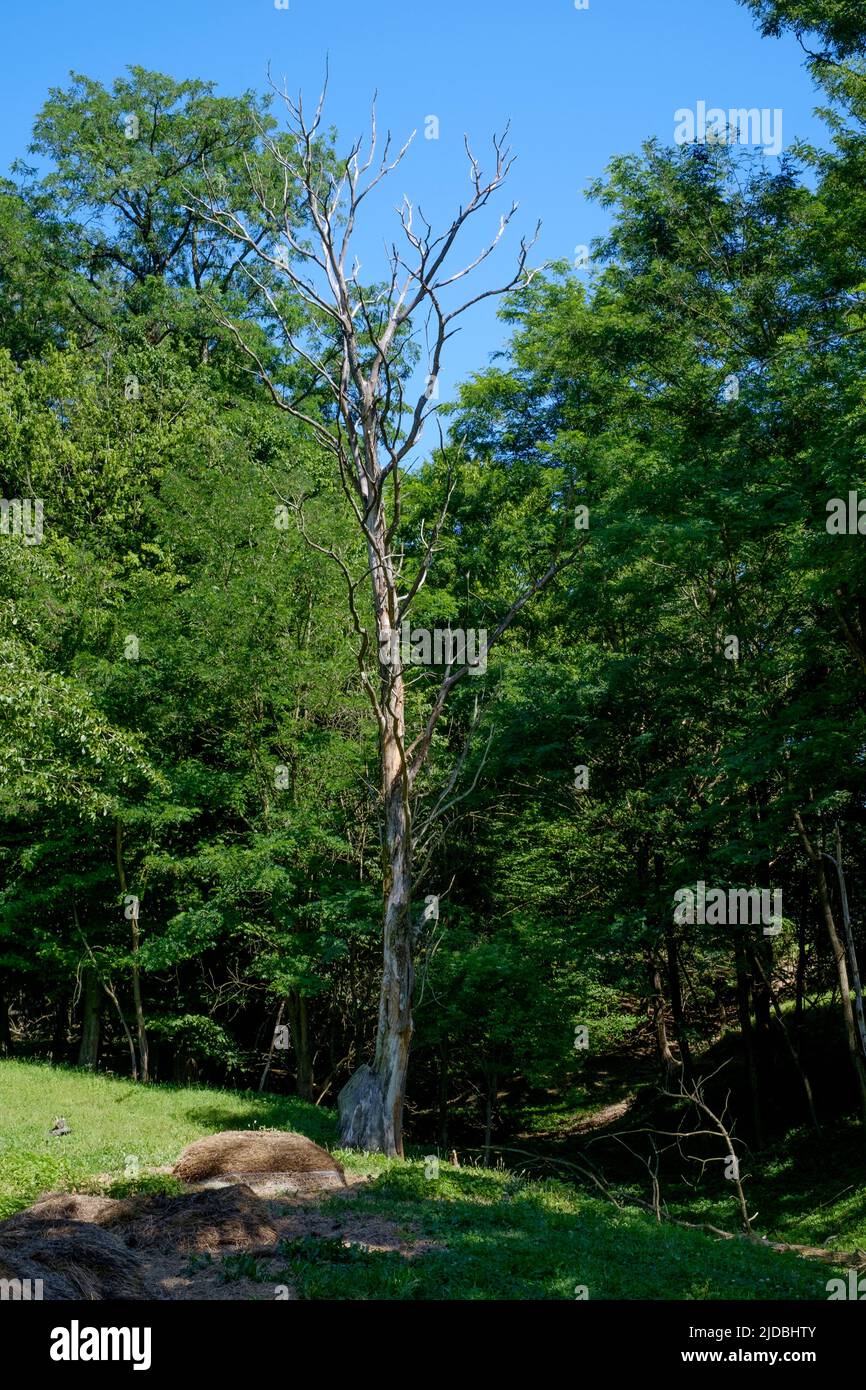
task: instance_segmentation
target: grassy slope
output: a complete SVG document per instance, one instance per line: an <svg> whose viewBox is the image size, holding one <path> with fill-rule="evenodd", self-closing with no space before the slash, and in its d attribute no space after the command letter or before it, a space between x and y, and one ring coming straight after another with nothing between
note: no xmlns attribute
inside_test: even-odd
<svg viewBox="0 0 866 1390"><path fill-rule="evenodd" d="M755 1228L770 1239L819 1245L838 1250L866 1249L866 1182L864 1178L862 1124L853 1120L838 1120L824 1127L820 1137L805 1129L794 1131L759 1153L749 1155L742 1169L750 1213L756 1214ZM671 1214L733 1229L731 1195L720 1192L723 1183L717 1179L710 1189L685 1190L672 1184L666 1194Z"/></svg>
<svg viewBox="0 0 866 1390"><path fill-rule="evenodd" d="M374 1156L342 1154L348 1168L378 1176L362 1199L369 1211L423 1235L436 1247L409 1260L398 1254L349 1249L333 1241L307 1239L287 1248L285 1278L306 1298L574 1299L578 1286L586 1286L590 1299L826 1298L825 1284L832 1271L754 1246L712 1240L699 1233L657 1224L642 1211L619 1211L560 1182L526 1182L504 1172L443 1167L437 1180L425 1179L423 1163L390 1161ZM194 1088L136 1087L124 1081L31 1063L0 1061L0 1217L20 1208L49 1188L107 1189L115 1193L171 1187L171 1179L123 1180L127 1155L136 1155L142 1168L170 1164L189 1141L223 1128L291 1127L326 1145L335 1139L334 1114L290 1098ZM57 1116L64 1115L73 1133L55 1140L46 1133Z"/></svg>
<svg viewBox="0 0 866 1390"><path fill-rule="evenodd" d="M45 1189L86 1185L102 1174L122 1185L127 1156L136 1156L142 1169L174 1163L182 1149L193 1140L219 1130L274 1127L299 1130L318 1142L328 1143L334 1136L333 1116L294 1098L197 1088L139 1087L127 1081L39 1063L0 1061L0 1218L28 1204ZM57 1116L64 1116L72 1132L61 1138L48 1138L48 1132Z"/></svg>

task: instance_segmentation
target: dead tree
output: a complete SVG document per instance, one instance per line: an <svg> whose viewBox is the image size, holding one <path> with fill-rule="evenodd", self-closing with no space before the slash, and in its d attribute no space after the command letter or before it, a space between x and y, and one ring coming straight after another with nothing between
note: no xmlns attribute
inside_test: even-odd
<svg viewBox="0 0 866 1390"><path fill-rule="evenodd" d="M652 1199L650 1206L659 1222L668 1214L663 1206L659 1176L660 1158L675 1149L684 1161L696 1164L700 1179L713 1163L725 1164L725 1178L732 1182L744 1234L751 1236L754 1216L749 1214L736 1145L745 1146L735 1137L733 1124L728 1120L729 1093L720 1110L714 1109L706 1099L705 1088L727 1064L702 1079L694 1078L688 1086L683 1079L658 1089L663 1097L678 1103L687 1102L676 1130L664 1130L654 1126L604 1133L589 1141L590 1145L613 1140L626 1149L645 1166L651 1183ZM708 1140L721 1140L721 1153L691 1152L690 1145ZM648 1138L650 1152L645 1155L626 1141L637 1135ZM692 1113L696 1111L702 1123L692 1128ZM659 1145L659 1139L671 1141Z"/></svg>
<svg viewBox="0 0 866 1390"><path fill-rule="evenodd" d="M257 206L257 222L247 224L212 183L203 215L240 242L243 268L278 327L294 364L308 368L315 386L330 402L329 412L316 413L309 386L292 397L274 379L252 340L256 332L212 304L214 314L252 361L275 406L297 420L332 460L362 540L364 561L358 564L309 532L302 499L285 498L309 547L335 562L343 576L359 674L377 725L380 755L383 876L383 967L374 1058L356 1071L340 1095L342 1145L402 1155L402 1113L412 1030L413 958L418 925L412 923L413 856L425 832L415 821L418 782L449 695L471 666L452 657L417 730L406 728L406 675L400 641L401 627L431 570L452 491L446 487L440 512L422 538L415 570L402 593L401 498L405 467L435 406L430 386L440 375L443 352L459 318L476 303L529 283L528 243L521 239L515 271L505 282L452 303L456 287L484 263L500 242L517 208L502 214L495 234L474 258L452 269L452 253L463 229L483 211L504 183L513 161L504 136L493 141L493 172L485 176L466 141L471 193L439 236L405 196L398 211L400 231L386 254L386 275L376 289L364 288L352 243L359 214L370 193L402 163L413 136L394 154L389 133L379 156L374 99L368 148L360 137L343 161L335 161L320 136L327 80L311 120L284 88L278 93L287 111L288 134L275 139L262 131L263 161L245 164ZM497 623L486 646L493 646L527 603L578 553L564 526L548 562ZM334 346L322 352L316 336L289 323L273 286L281 282L328 333ZM408 400L407 348L423 321L429 352L426 388ZM304 208L305 230L298 225L298 202Z"/></svg>

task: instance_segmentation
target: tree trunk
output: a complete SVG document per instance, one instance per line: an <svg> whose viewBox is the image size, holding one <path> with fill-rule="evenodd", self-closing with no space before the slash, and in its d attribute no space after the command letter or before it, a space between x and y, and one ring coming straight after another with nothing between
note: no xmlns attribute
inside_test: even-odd
<svg viewBox="0 0 866 1390"><path fill-rule="evenodd" d="M139 1080L137 1057L133 1038L125 1019L116 991L110 981L102 980L102 987L116 1008L129 1049L131 1061L131 1077L134 1082Z"/></svg>
<svg viewBox="0 0 866 1390"><path fill-rule="evenodd" d="M409 907L410 881L408 843L400 831L392 838L395 825L399 824L396 815L391 823L389 862L390 880L386 885L382 978L376 1046L373 1064L360 1067L340 1093L338 1099L341 1122L341 1145L381 1153L403 1157L402 1121L403 1100L413 1026L411 1008L414 975Z"/></svg>
<svg viewBox="0 0 866 1390"><path fill-rule="evenodd" d="M802 1027L805 998L807 959L806 948L806 924L808 916L809 896L808 879L804 872L803 888L801 895L801 904L798 922L798 950L796 972L795 997L795 1026L799 1031Z"/></svg>
<svg viewBox="0 0 866 1390"><path fill-rule="evenodd" d="M666 920L665 937L668 976L671 1006L676 1041L679 1048L683 1071L683 1082L687 1087L691 1085L693 1076L692 1060L689 1046L684 1012L675 932L671 923Z"/></svg>
<svg viewBox="0 0 866 1390"><path fill-rule="evenodd" d="M760 1149L763 1144L763 1129L759 1077L755 1053L754 1038L751 1015L751 980L748 972L747 959L742 939L738 937L735 942L736 989L739 1022L745 1057L747 1078L752 1112L752 1122L755 1147Z"/></svg>
<svg viewBox="0 0 866 1390"><path fill-rule="evenodd" d="M296 1062L296 1094L303 1099L312 1100L314 1095L312 1056L309 1037L308 1003L306 997L296 991L292 991L287 1001L289 1010L291 1035L291 1041L294 1049Z"/></svg>
<svg viewBox="0 0 866 1390"><path fill-rule="evenodd" d="M443 1149L447 1148L448 1140L448 1120L449 1116L448 1101L449 1077L449 1061L447 1043L443 1043L440 1050L439 1065L438 1110L439 1144Z"/></svg>
<svg viewBox="0 0 866 1390"><path fill-rule="evenodd" d="M497 1090L497 1077L495 1071L488 1080L485 1109L484 1166L489 1168Z"/></svg>
<svg viewBox="0 0 866 1390"><path fill-rule="evenodd" d="M764 974L758 954L753 957L756 968L763 975L763 982L773 1006L778 1023L804 1089L811 1121L816 1133L821 1133L814 1104L812 1090L808 1075L802 1063L795 1043L787 1027L781 1005L768 977Z"/></svg>
<svg viewBox="0 0 866 1390"><path fill-rule="evenodd" d="M132 952L133 956L132 977L133 996L139 1051L141 1081L146 1084L149 1080L149 1065L148 1042L146 1031L140 982L140 971L138 961L140 945L140 940L137 914L132 921Z"/></svg>
<svg viewBox="0 0 866 1390"><path fill-rule="evenodd" d="M799 813L795 813L794 819L807 855L815 868L820 906L830 941L838 978L847 1044L858 1087L861 1106L866 1124L866 1064L861 1050L859 1036L852 1003L845 948L838 935L830 901L822 854L814 848L808 836Z"/></svg>
<svg viewBox="0 0 866 1390"><path fill-rule="evenodd" d="M749 944L749 952L754 969L752 975L752 995L754 1011L756 1039L763 1052L770 1035L771 1003L768 982L772 977L773 967L773 951L771 938L764 938Z"/></svg>
<svg viewBox="0 0 866 1390"><path fill-rule="evenodd" d="M78 1057L78 1066L94 1071L97 1069L100 1038L100 1024L102 993L102 988L96 972L91 965L84 965L82 972L82 991L81 995L82 1017L81 1038Z"/></svg>
<svg viewBox="0 0 866 1390"><path fill-rule="evenodd" d="M838 935L830 902L823 863L819 859L816 866L819 900L830 940L838 977L845 1030L849 1053L857 1080L864 1117L866 1122L866 1068L861 1050L852 1004L845 949Z"/></svg>
<svg viewBox="0 0 866 1390"><path fill-rule="evenodd" d="M653 992L653 1019L656 1036L659 1058L668 1079L676 1072L680 1064L671 1050L668 1039L665 1016L666 1006L660 970L656 961L651 952L647 951L645 957Z"/></svg>
<svg viewBox="0 0 866 1390"><path fill-rule="evenodd" d="M51 1045L51 1058L53 1064L65 1060L68 1038L69 1016L69 998L63 997L56 1006L54 1026Z"/></svg>
<svg viewBox="0 0 866 1390"><path fill-rule="evenodd" d="M846 942L854 997L853 1008L863 1055L866 1058L866 1017L864 1013L863 997L859 966L851 925L846 884L842 861L841 833L837 825L836 834L836 863L839 885L844 934Z"/></svg>
<svg viewBox="0 0 866 1390"><path fill-rule="evenodd" d="M277 1032L281 1025L283 1014L285 1009L286 1001L281 1000L276 1018L275 1025L271 1032L268 1052L265 1064L260 1080L258 1088L259 1093L263 1093L271 1067Z"/></svg>
<svg viewBox="0 0 866 1390"><path fill-rule="evenodd" d="M11 1056L13 1049L9 1012L9 1006L4 992L0 989L0 1053Z"/></svg>
<svg viewBox="0 0 866 1390"><path fill-rule="evenodd" d="M396 592L388 563L377 563L374 556L387 554L383 523L370 556L375 591L382 688L381 706L385 716L380 725L380 750L382 773L384 818L382 847L384 887L383 965L374 1063L359 1068L338 1096L342 1146L403 1157L403 1102L413 1028L412 999L414 981L413 936L410 914L411 892L411 822L408 781L405 762L405 689L399 647L390 643L399 644Z"/></svg>
<svg viewBox="0 0 866 1390"><path fill-rule="evenodd" d="M140 938L138 914L138 899L136 899L131 917L132 967L132 989L138 1041L139 1067L140 1080L146 1084L149 1080L148 1042L145 1023L140 982L140 968L139 964ZM116 838L116 858L119 882L124 900L128 895L127 884L123 856L122 826L119 819L115 822Z"/></svg>

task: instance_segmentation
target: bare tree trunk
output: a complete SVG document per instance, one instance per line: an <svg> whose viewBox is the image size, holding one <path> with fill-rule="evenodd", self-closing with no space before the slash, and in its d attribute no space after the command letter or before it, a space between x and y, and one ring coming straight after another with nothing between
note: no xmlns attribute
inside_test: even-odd
<svg viewBox="0 0 866 1390"><path fill-rule="evenodd" d="M413 937L410 915L411 885L411 823L405 767L403 710L405 705L402 672L395 676L386 695L387 718L381 733L384 811L383 845L384 895L383 964L375 1054L372 1066L362 1066L340 1093L341 1145L397 1156L403 1155L403 1104L413 1026L411 1006L414 980Z"/></svg>
<svg viewBox="0 0 866 1390"><path fill-rule="evenodd" d="M866 1023L859 967L851 925L846 884L842 861L841 833L837 824L836 833L836 856L835 860L838 876L843 922L843 927L848 953L854 997L854 1012L863 1053L866 1058Z"/></svg>
<svg viewBox="0 0 866 1390"><path fill-rule="evenodd" d="M680 1053L683 1071L682 1075L683 1085L687 1087L691 1085L693 1076L693 1068L686 1027L677 951L676 935L670 922L666 920L665 931L667 966L671 1005L675 1036Z"/></svg>
<svg viewBox="0 0 866 1390"><path fill-rule="evenodd" d="M411 1007L414 981L410 911L411 885L411 829L408 802L401 764L402 736L387 738L383 754L383 772L385 783L385 898L383 970L375 1064L382 1093L388 1145L385 1151L402 1155L402 1107L413 1026ZM402 680L400 698L400 722L402 726Z"/></svg>
<svg viewBox="0 0 866 1390"><path fill-rule="evenodd" d="M138 909L138 900L136 899L131 913L132 977L132 989L137 1032L140 1069L140 1080L146 1084L149 1080L148 1041L146 1031L141 991L139 958L140 950L140 939ZM123 856L122 826L119 819L115 821L116 841L116 857L119 882L124 899L128 896L127 884Z"/></svg>
<svg viewBox="0 0 866 1390"><path fill-rule="evenodd" d="M78 1066L92 1070L97 1070L100 1038L100 1022L102 990L97 974L91 965L85 964L82 971L82 990L81 995L82 1023L81 1038L78 1057Z"/></svg>

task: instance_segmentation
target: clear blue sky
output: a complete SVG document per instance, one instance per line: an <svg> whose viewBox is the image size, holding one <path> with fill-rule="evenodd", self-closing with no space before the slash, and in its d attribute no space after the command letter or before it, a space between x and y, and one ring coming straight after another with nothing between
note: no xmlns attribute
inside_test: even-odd
<svg viewBox="0 0 866 1390"><path fill-rule="evenodd" d="M637 149L650 134L672 143L675 111L703 100L710 106L783 108L785 146L798 136L822 137L812 112L817 100L794 40L761 40L746 10L732 0L590 0L589 10L577 10L571 0L291 0L289 10L276 10L273 0L28 0L4 7L2 73L5 118L0 126L0 169L25 152L33 119L50 86L63 86L71 69L108 83L129 64L216 82L224 95L266 86L268 68L313 99L319 90L327 52L331 68L330 120L346 141L364 128L373 87L378 88L380 121L401 138L417 127L416 145L389 191L387 204L372 208L376 236L362 239L363 276L378 279L376 259L389 210L405 191L437 225L468 190L462 144L467 131L479 156L486 153L489 134L511 118L511 144L518 155L510 192L521 204L513 228L530 231L539 217L544 224L533 262L566 256L604 230L604 214L582 198L587 181L599 175L612 155ZM485 365L504 335L491 307L480 307L454 342L442 378L442 397L449 397L457 380ZM426 116L439 116L440 140L424 140ZM482 245L481 225L465 241L469 260ZM512 233L498 264L504 270L517 237Z"/></svg>

